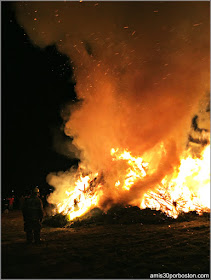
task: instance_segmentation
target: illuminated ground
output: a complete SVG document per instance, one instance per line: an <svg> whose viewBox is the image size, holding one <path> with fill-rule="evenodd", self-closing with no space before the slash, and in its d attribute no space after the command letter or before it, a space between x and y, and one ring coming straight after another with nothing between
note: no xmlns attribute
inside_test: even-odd
<svg viewBox="0 0 211 280"><path fill-rule="evenodd" d="M43 228L42 233L43 243L39 246L25 244L22 217L20 211L14 211L7 214L2 214L2 278L51 278L140 278L149 278L150 273L160 273L164 272L175 273L209 273L209 244L210 228L208 219L199 217L195 220L187 222L178 222L171 224L149 225L133 224L93 225L73 228Z"/></svg>

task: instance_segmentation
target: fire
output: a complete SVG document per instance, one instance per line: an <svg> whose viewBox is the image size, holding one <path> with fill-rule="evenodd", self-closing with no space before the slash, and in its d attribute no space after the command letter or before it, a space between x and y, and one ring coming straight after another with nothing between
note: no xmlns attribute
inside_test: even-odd
<svg viewBox="0 0 211 280"><path fill-rule="evenodd" d="M136 199L136 203L141 208L149 208L163 211L169 216L176 218L182 212L196 211L200 214L204 211L209 211L210 199L210 145L207 145L199 157L192 157L189 150L180 160L180 164L179 168L175 168L172 174L164 177L161 181L159 185L152 186L153 191L149 191L142 197ZM65 197L60 198L61 202L56 205L56 212L68 215L69 220L79 217L95 207L100 207L99 202L106 193L107 186L104 180L104 176L97 173L87 175L77 174L75 182L70 184L65 192ZM150 162L146 162L143 157L133 157L130 152L126 150L116 149L112 148L110 152L112 162L117 162L124 166L122 175L121 171L114 184L113 191L117 191L121 197L121 193L130 192L135 183L143 180L152 173ZM160 144L160 148L165 152L164 144Z"/></svg>
<svg viewBox="0 0 211 280"><path fill-rule="evenodd" d="M203 211L207 211L210 207L210 144L202 152L200 158L194 158L188 155L181 159L181 163L179 169L174 171L173 175L164 178L161 185L157 187L155 191L151 191L145 194L141 206L143 208L148 207L164 211L169 215L175 218L182 212L196 211L200 214Z"/></svg>
<svg viewBox="0 0 211 280"><path fill-rule="evenodd" d="M98 175L98 173L97 173L93 175L82 176L82 174L75 183L74 189L70 191L66 191L66 197L62 202L62 203L57 204L57 211L58 213L62 213L66 215L68 215L69 220L73 220L73 219L82 215L88 211L91 207L96 206L98 201L98 197L100 196L100 191L101 185L99 184L97 189L93 192L93 184L95 179Z"/></svg>
<svg viewBox="0 0 211 280"><path fill-rule="evenodd" d="M146 176L146 169L148 165L149 164L142 161L144 160L140 157L138 157L136 158L131 156L130 152L124 150L121 154L117 148L116 151L113 147L111 150L111 155L115 157L112 158L113 162L115 160L126 160L129 166L127 170L127 174L124 176L123 189L129 190L132 185L138 180ZM121 182L118 180L115 184L115 186L117 186L121 185Z"/></svg>

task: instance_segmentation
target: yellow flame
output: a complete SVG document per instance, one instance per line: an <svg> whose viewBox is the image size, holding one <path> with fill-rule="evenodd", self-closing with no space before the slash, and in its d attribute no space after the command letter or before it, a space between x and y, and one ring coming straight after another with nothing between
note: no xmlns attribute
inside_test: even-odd
<svg viewBox="0 0 211 280"><path fill-rule="evenodd" d="M83 177L82 174L79 178L75 183L74 189L71 191L66 191L66 196L61 203L57 204L57 212L68 216L69 220L71 220L84 214L93 207L97 205L98 199L100 195L100 191L101 185L97 185L97 190L96 188L94 193L91 187L92 180L98 176L98 172L94 174L88 175Z"/></svg>
<svg viewBox="0 0 211 280"><path fill-rule="evenodd" d="M189 155L181 159L181 163L178 171L175 171L173 175L169 177L170 178L166 177L162 180L162 184L155 191L151 191L145 194L141 206L143 208L147 207L152 208L166 212L169 215L175 218L182 212L196 211L200 214L203 211L207 211L210 206L210 144L203 150L200 158L194 158Z"/></svg>
<svg viewBox="0 0 211 280"><path fill-rule="evenodd" d="M131 156L131 153L125 150L122 153L117 149L112 148L110 152L113 157L112 158L113 162L115 160L122 160L127 161L128 167L126 175L125 173L123 184L122 182L123 189L128 190L130 190L130 187L137 181L146 176L146 169L148 165L148 163L142 161L144 160L140 157L135 157ZM117 186L121 185L121 181L119 179L115 184L115 186Z"/></svg>
<svg viewBox="0 0 211 280"><path fill-rule="evenodd" d="M164 177L161 181L160 185L155 187L154 191L150 191L144 194L144 197L139 199L139 208L148 208L160 210L164 212L168 215L176 218L180 212L196 211L200 214L203 211L208 211L210 207L210 145L208 145L202 152L200 157L195 158L191 156L189 151L181 158L179 168L174 170L173 174ZM84 176L80 175L71 188L71 191L66 189L65 196L61 202L57 204L57 212L68 215L69 220L79 217L99 204L99 199L103 197L106 187L102 181L97 179L100 177L98 173L92 174ZM145 162L141 157L133 157L130 152L126 150L116 149L112 148L110 152L112 160L124 165L123 174L118 175L114 184L117 191L130 191L131 188L137 181L142 180L151 172L150 167L150 163ZM162 143L161 148L165 153L165 148Z"/></svg>

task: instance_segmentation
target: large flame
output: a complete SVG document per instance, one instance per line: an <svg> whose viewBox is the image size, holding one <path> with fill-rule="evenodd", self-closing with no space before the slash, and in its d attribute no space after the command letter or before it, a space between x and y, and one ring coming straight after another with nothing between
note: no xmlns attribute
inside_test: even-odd
<svg viewBox="0 0 211 280"><path fill-rule="evenodd" d="M64 123L64 133L74 139L64 145L67 154L74 152L85 168L76 172L70 171L47 175L47 182L56 188L48 200L55 205L58 212L68 214L70 219L80 216L96 206L106 210L116 203L128 204L159 209L174 217L181 211L195 210L200 212L209 204L207 200L209 188L209 157L204 152L196 158L189 151L184 153L191 119L196 112L202 96L210 90L210 43L209 39L210 23L209 3L160 2L136 1L102 2L97 6L89 1L83 4L71 1L65 2L32 2L17 3L16 10L18 21L35 44L41 47L55 44L59 52L68 56L74 73L73 77L76 83L75 91L79 102L74 102L74 106L67 105L62 112ZM191 139L204 128L209 131L204 124L198 127L196 117L192 126L194 133Z"/></svg>
<svg viewBox="0 0 211 280"><path fill-rule="evenodd" d="M142 208L148 207L154 209L161 210L169 216L176 218L180 212L196 211L200 214L204 211L209 211L210 203L210 145L207 145L198 157L191 156L190 150L186 152L180 160L180 164L179 168L175 168L171 175L165 176L159 185L152 186L153 190L146 192L143 197L137 198L134 204ZM84 214L96 206L100 206L99 202L105 194L107 188L102 175L96 173L83 176L81 172L75 175L75 182L66 187L66 191L60 199L61 202L56 205L56 211L68 215L69 219L71 220ZM126 150L116 149L112 148L110 152L112 161L118 161L122 164L126 164L126 168L123 168L124 173L119 173L112 190L120 193L130 191L136 183L143 180L149 174L153 172L150 168L150 162L145 162L143 158L132 156L130 152ZM163 148L163 144L159 147Z"/></svg>
<svg viewBox="0 0 211 280"><path fill-rule="evenodd" d="M148 165L148 163L142 161L144 160L140 157L135 157L131 156L130 152L129 152L125 150L122 153L117 149L112 148L111 151L111 155L115 157L112 158L112 160L122 160L120 159L126 160L129 166L127 170L126 174L124 174L123 182L122 187L124 189L129 190L132 185L138 180L146 176L146 170L145 170ZM115 184L116 187L120 186L121 184L120 180L118 178L118 180Z"/></svg>
<svg viewBox="0 0 211 280"><path fill-rule="evenodd" d="M181 159L181 164L178 170L174 172L171 176L166 176L163 180L161 185L154 191L150 191L145 194L143 200L141 204L142 207L148 207L163 211L172 217L176 218L180 212L198 211L196 212L201 213L203 211L207 211L210 207L210 144L202 152L200 158L194 158L188 155Z"/></svg>
<svg viewBox="0 0 211 280"><path fill-rule="evenodd" d="M79 177L76 181L72 188L72 186L67 187L67 189L65 193L65 197L61 198L62 202L57 204L55 209L58 213L62 213L69 216L69 220L73 220L73 219L82 215L95 206L97 206L98 199L101 193L100 188L101 190L101 186L102 185L98 184L94 191L93 186L92 186L98 175L98 173L95 173L97 174L93 174L84 176L83 177L81 173Z"/></svg>

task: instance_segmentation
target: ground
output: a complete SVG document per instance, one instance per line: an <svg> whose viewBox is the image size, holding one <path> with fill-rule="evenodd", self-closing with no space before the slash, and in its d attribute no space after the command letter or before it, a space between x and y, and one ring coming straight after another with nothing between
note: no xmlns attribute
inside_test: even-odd
<svg viewBox="0 0 211 280"><path fill-rule="evenodd" d="M2 214L2 278L50 279L73 278L140 278L150 278L150 274L155 273L209 273L210 253L210 245L209 241L210 231L209 219L200 218L187 222L177 222L169 224L131 224L87 225L74 228L53 228L45 226L42 230L42 236L43 242L39 245L27 245L25 242L25 234L23 230L23 222L20 210L17 210Z"/></svg>

